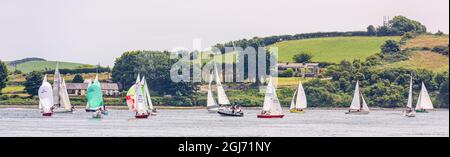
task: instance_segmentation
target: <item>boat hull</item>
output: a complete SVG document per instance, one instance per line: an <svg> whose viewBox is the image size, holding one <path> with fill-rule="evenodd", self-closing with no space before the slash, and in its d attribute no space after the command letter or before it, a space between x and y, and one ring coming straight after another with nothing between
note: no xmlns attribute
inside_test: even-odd
<svg viewBox="0 0 450 157"><path fill-rule="evenodd" d="M349 111L351 112L347 112L344 114L358 115L366 115L370 113L369 111Z"/></svg>
<svg viewBox="0 0 450 157"><path fill-rule="evenodd" d="M92 109L85 109L86 112L96 112L96 110Z"/></svg>
<svg viewBox="0 0 450 157"><path fill-rule="evenodd" d="M138 119L146 119L150 116L146 114L142 114L144 115L136 115L135 118Z"/></svg>
<svg viewBox="0 0 450 157"><path fill-rule="evenodd" d="M43 113L42 116L47 117L49 117L53 115L53 113Z"/></svg>
<svg viewBox="0 0 450 157"><path fill-rule="evenodd" d="M244 115L244 113L242 112L235 112L233 113L232 111L227 111L223 110L216 112L222 116L238 117L243 117Z"/></svg>
<svg viewBox="0 0 450 157"><path fill-rule="evenodd" d="M428 113L428 110L419 109L415 111L417 112L415 113Z"/></svg>
<svg viewBox="0 0 450 157"><path fill-rule="evenodd" d="M292 113L303 113L306 111L303 110L293 109L288 110Z"/></svg>
<svg viewBox="0 0 450 157"><path fill-rule="evenodd" d="M257 115L257 118L282 118L285 116L283 115Z"/></svg>

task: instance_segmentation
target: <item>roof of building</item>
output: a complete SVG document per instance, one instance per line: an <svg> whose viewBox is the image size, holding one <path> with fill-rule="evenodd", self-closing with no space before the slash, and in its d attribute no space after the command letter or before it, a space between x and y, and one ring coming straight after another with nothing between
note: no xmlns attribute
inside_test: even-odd
<svg viewBox="0 0 450 157"><path fill-rule="evenodd" d="M319 63L278 63L277 65L278 67L287 68L302 68L314 66L319 66Z"/></svg>
<svg viewBox="0 0 450 157"><path fill-rule="evenodd" d="M88 85L88 83L66 83L67 90L68 89L79 89L86 90ZM119 87L117 83L100 83L102 89L105 90L119 90Z"/></svg>

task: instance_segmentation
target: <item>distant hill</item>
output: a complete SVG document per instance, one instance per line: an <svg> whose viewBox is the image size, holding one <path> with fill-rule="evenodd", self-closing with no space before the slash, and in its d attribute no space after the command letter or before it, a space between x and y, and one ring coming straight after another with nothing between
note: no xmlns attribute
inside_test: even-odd
<svg viewBox="0 0 450 157"><path fill-rule="evenodd" d="M13 66L27 62L32 61L46 61L45 59L33 57L31 58L26 58L18 60L8 62L8 65Z"/></svg>
<svg viewBox="0 0 450 157"><path fill-rule="evenodd" d="M73 69L81 67L94 67L96 66L86 64L67 62L47 61L47 60L39 58L25 58L27 59L23 59L14 61L6 62L8 65L8 71L12 71L16 69L21 71L24 73L28 73L32 71L34 71L51 70L55 68L57 63L59 63L60 70L61 69Z"/></svg>
<svg viewBox="0 0 450 157"><path fill-rule="evenodd" d="M363 60L369 56L380 52L380 46L387 40L400 40L401 37L397 36L389 37L329 37L306 39L298 40L294 40L279 42L267 47L278 47L279 62L293 62L293 56L302 52L314 55L312 61L317 62L323 62L338 63L342 60L346 59L347 60L361 59Z"/></svg>
<svg viewBox="0 0 450 157"><path fill-rule="evenodd" d="M449 70L449 57L435 52L429 51L438 46L443 46L445 47L449 45L449 35L422 35L407 41L402 47L402 49L410 48L414 48L419 49L412 52L408 60L386 64L379 68L394 68L401 67L409 69L425 69L430 70L434 72L443 72ZM422 50L424 49L430 49L428 50Z"/></svg>

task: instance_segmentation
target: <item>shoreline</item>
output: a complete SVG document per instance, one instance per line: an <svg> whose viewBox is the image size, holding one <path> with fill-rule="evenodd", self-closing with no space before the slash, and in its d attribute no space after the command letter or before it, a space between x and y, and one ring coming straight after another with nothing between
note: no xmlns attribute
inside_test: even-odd
<svg viewBox="0 0 450 157"><path fill-rule="evenodd" d="M202 109L206 109L206 107L204 106L155 106L156 109L161 110L191 110ZM0 105L0 109L16 108L31 109L37 109L37 105ZM307 110L348 110L348 108L346 107L311 107L306 109ZM401 111L405 108L383 108L373 107L375 108L370 108L370 110L375 111ZM128 110L128 106L107 106L107 109L120 110ZM243 109L248 110L259 110L262 108L260 107L242 107ZM447 108L437 108L432 110L436 111L449 111L449 109ZM76 106L74 107L78 110L82 110L86 107L82 106ZM283 109L288 109L287 107L283 107Z"/></svg>

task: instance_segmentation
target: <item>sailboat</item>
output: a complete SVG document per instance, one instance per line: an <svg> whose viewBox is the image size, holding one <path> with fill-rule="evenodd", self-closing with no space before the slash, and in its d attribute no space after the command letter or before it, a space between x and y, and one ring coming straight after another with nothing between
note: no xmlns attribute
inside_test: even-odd
<svg viewBox="0 0 450 157"><path fill-rule="evenodd" d="M96 112L101 111L102 114L107 114L107 112L104 107L103 100L103 96L101 86L98 80L98 73L95 80L92 84L88 85L87 92L87 105L86 112ZM97 115L97 112L96 114L93 115ZM99 118L98 116L97 118Z"/></svg>
<svg viewBox="0 0 450 157"><path fill-rule="evenodd" d="M71 105L66 86L64 78L62 78L60 73L59 70L59 64L57 64L56 67L54 76L53 91L53 100L55 109L54 110L55 113L72 113L73 111L73 106Z"/></svg>
<svg viewBox="0 0 450 157"><path fill-rule="evenodd" d="M279 100L276 94L276 91L273 85L272 77L270 77L269 82L267 87L265 96L264 101L263 108L261 112L262 113L256 116L259 118L283 118L284 116Z"/></svg>
<svg viewBox="0 0 450 157"><path fill-rule="evenodd" d="M127 93L126 99L127 105L131 111L136 113L136 118L146 118L151 115L156 115L156 110L153 106L146 80L144 76L141 80L139 73L135 84L131 86ZM143 115L144 112L147 115Z"/></svg>
<svg viewBox="0 0 450 157"><path fill-rule="evenodd" d="M410 80L409 90L408 99L406 107L404 111L403 110L403 115L407 117L415 117L415 111L413 107L412 108L413 94L413 88L412 90L413 85L413 81L412 76Z"/></svg>
<svg viewBox="0 0 450 157"><path fill-rule="evenodd" d="M424 83L422 81L421 92L420 90L419 96L416 107L416 112L420 113L424 113L429 112L426 110L430 110L434 109L432 102L426 88Z"/></svg>
<svg viewBox="0 0 450 157"><path fill-rule="evenodd" d="M226 105L230 105L230 102L227 96L221 83L216 65L214 65L214 75L217 88L217 91L218 103L215 103L215 101L212 94L211 89L212 75L210 75L210 81L209 83L207 109L210 112L215 113L219 111L225 109L221 106ZM211 101L212 100L214 101Z"/></svg>
<svg viewBox="0 0 450 157"><path fill-rule="evenodd" d="M301 113L305 111L303 110L307 108L307 101L305 92L302 85L301 81L300 81L297 89L296 92L295 92L291 102L290 111L292 113Z"/></svg>
<svg viewBox="0 0 450 157"><path fill-rule="evenodd" d="M47 81L47 75L45 75L41 86L40 87L38 91L39 101L39 109L43 116L52 116L53 113L53 109L52 111L54 105L53 98L53 93L52 86Z"/></svg>
<svg viewBox="0 0 450 157"><path fill-rule="evenodd" d="M353 98L350 108L348 112L345 113L348 114L356 114L360 115L369 114L370 112L370 111L366 102L362 94L360 94L359 83L359 81L357 81ZM362 105L361 102L361 98L362 100Z"/></svg>

